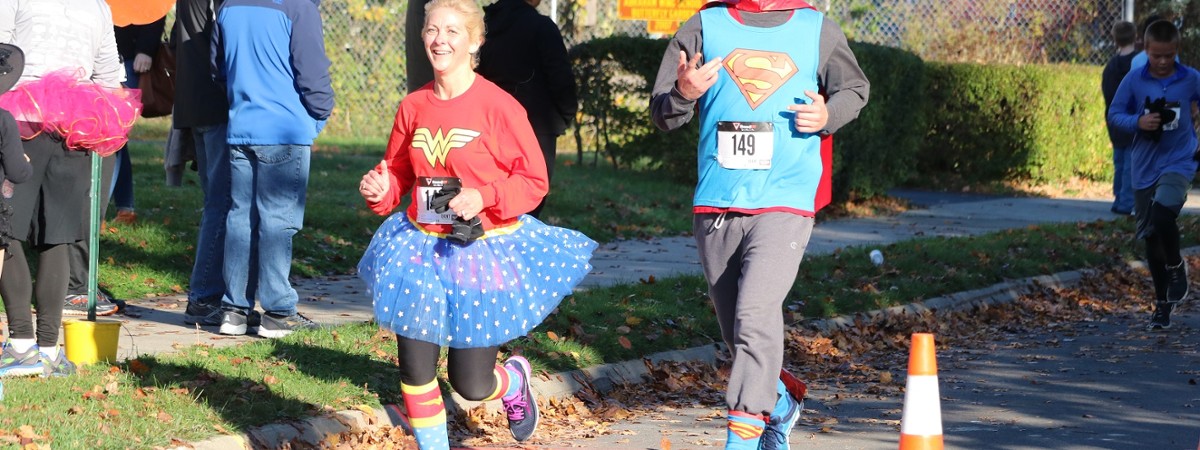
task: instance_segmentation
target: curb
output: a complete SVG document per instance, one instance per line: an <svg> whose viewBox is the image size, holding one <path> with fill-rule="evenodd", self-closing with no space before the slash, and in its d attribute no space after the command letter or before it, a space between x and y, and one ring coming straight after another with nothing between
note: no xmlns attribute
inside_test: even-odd
<svg viewBox="0 0 1200 450"><path fill-rule="evenodd" d="M293 442L315 447L342 432L356 432L372 427L404 427L382 408L373 408L373 416L368 416L365 410L344 410L287 423L265 425L243 433L219 436L176 447L180 449L210 450L291 448ZM1082 269L1003 282L988 287L955 293L910 304L831 318L803 321L792 327L809 327L823 332L853 326L856 317L872 319L896 315L923 313L927 311L961 311L984 305L993 306L1011 302L1037 288L1048 287L1061 289L1073 286L1085 277L1102 272L1097 269ZM536 377L531 382L531 388L539 397L560 399L574 394L586 386L602 392L608 391L619 385L643 383L649 372L646 362L703 362L715 366L718 353L723 351L724 343L715 343L692 348L655 353L642 359L606 364ZM446 402L447 410L469 410L485 402L467 401L453 391ZM1186 257L1200 255L1200 246L1183 249L1181 253ZM1130 261L1125 264L1132 269L1144 269L1147 265L1141 261Z"/></svg>

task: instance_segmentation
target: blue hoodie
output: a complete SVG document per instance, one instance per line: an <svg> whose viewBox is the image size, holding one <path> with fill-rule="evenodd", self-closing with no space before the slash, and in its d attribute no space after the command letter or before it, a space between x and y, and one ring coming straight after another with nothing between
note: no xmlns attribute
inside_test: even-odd
<svg viewBox="0 0 1200 450"><path fill-rule="evenodd" d="M1197 145L1197 137L1194 131L1190 105L1193 100L1200 100L1200 76L1190 67L1176 62L1174 74L1164 79L1153 78L1146 65L1133 68L1119 85L1107 116L1109 125L1127 133L1136 133L1131 148L1131 169L1133 189L1148 189L1157 182L1160 176L1166 173L1180 174L1190 179L1197 172L1197 163L1193 158ZM1178 116L1158 140L1150 139L1137 125L1138 119L1146 113L1144 107L1146 100L1153 101L1161 97L1180 106L1177 109Z"/></svg>
<svg viewBox="0 0 1200 450"><path fill-rule="evenodd" d="M212 61L216 80L225 83L229 102L228 141L229 145L311 145L335 106L329 73L330 62L325 53L321 18L315 0L226 0L219 9L212 37Z"/></svg>

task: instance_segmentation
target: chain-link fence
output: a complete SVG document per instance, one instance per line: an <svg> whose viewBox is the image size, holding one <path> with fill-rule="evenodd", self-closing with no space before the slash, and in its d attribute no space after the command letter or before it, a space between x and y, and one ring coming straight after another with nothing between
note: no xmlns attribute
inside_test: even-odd
<svg viewBox="0 0 1200 450"><path fill-rule="evenodd" d="M1058 63L1104 64L1114 51L1110 32L1112 25L1125 17L1125 0L867 0L817 0L816 4L825 6L829 15L841 24L850 39L907 49L927 60L958 62L1005 63Z"/></svg>
<svg viewBox="0 0 1200 450"><path fill-rule="evenodd" d="M1103 64L1113 51L1109 30L1124 15L1124 0L811 0L842 26L850 39L909 49L927 60L996 63L1028 63L1065 62ZM408 0L325 0L321 5L338 107L327 129L333 134L344 136L386 137L397 106L405 91L405 58L425 56L405 54L405 17ZM538 10L557 19L568 46L600 37L616 35L648 36L646 21L618 20L618 0L543 0Z"/></svg>

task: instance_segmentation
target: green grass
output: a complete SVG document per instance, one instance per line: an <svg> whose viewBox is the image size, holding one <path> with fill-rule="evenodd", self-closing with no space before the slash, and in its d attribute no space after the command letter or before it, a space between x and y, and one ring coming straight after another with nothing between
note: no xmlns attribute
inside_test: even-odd
<svg viewBox="0 0 1200 450"><path fill-rule="evenodd" d="M28 425L36 435L49 434L54 448L150 448L167 446L174 439L193 442L217 434L247 430L256 425L309 416L325 408L343 409L400 401L394 337L366 324L340 326L336 331L300 332L279 340L265 340L229 348L189 347L176 354L144 357L113 366L101 364L83 367L76 376L61 378L5 378L4 400L0 405L0 430L16 430L19 425Z"/></svg>

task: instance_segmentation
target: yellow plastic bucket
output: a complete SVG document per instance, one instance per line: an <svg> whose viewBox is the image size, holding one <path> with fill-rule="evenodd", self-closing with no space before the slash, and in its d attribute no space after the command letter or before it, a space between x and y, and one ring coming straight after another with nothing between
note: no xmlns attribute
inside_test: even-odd
<svg viewBox="0 0 1200 450"><path fill-rule="evenodd" d="M63 324L66 356L71 361L79 365L86 365L95 363L100 361L111 362L116 359L121 321L99 319L95 321L79 320L65 320Z"/></svg>

